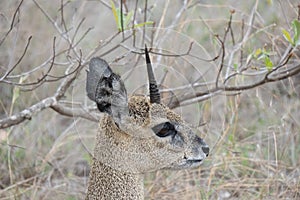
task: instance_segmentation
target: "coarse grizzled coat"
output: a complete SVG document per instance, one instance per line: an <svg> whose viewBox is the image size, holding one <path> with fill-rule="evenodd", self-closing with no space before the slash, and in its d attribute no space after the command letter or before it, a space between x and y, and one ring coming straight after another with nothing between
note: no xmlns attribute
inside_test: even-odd
<svg viewBox="0 0 300 200"><path fill-rule="evenodd" d="M87 91L89 98L96 102L99 110L105 113L104 117L100 120L94 152L93 162L89 178L88 189L86 199L110 199L139 200L144 199L143 173L164 169L183 169L197 167L208 156L209 148L203 140L195 134L188 124L183 121L181 117L160 102L159 95L153 73L150 60L147 49L145 48L148 71L150 83L150 99L145 96L132 96L128 101L125 87L120 77L113 72L105 61L99 58L93 58L90 63L87 80Z"/></svg>

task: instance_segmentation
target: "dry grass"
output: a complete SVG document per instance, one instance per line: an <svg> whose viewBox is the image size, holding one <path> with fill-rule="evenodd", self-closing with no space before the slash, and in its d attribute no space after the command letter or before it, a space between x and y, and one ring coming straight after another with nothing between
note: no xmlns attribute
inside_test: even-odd
<svg viewBox="0 0 300 200"><path fill-rule="evenodd" d="M300 117L299 86L300 75L281 82L269 84L234 96L220 95L208 100L175 109L188 121L196 127L212 148L212 152L201 168L183 171L162 171L146 174L145 185L146 199L300 199ZM0 131L0 199L83 199L87 185L90 159L89 152L92 152L97 124L86 120L61 116L49 108L36 115L29 121ZM235 9L233 27L237 34L241 27L241 19L249 17L254 1L231 1L213 1L203 5L201 1L189 2L193 7L182 11L180 18L176 18L180 12L182 1L148 1L149 17L161 29L156 38L158 40L167 35L156 47L167 49L176 54L185 53L191 39L196 41L192 54L207 59L213 57L218 49L213 33L222 34L229 18L229 11ZM0 47L0 75L20 57L29 36L33 36L29 51L14 74L18 74L39 65L51 56L53 37L57 37L57 52L69 46L33 1L25 1L21 7L19 24ZM74 28L69 32L74 33L81 19L86 17L77 35L82 35L88 28L93 27L78 46L83 55L88 55L101 42L105 41L117 32L116 27L111 10L99 1L65 1L66 5L64 10L65 20L68 26ZM190 80L199 79L208 83L214 79L216 72L216 63L200 61L193 57L158 57L154 60L159 63L156 73L160 81L167 70L164 88L173 88L188 84ZM270 37L279 33L281 28L289 29L290 21L297 16L296 10L297 1L268 1L260 0L257 26L267 27L268 33L258 31L245 49L250 52L266 42L272 41ZM14 103L13 98L16 93L13 86L0 83L1 92L0 107L0 118L15 113L52 94L57 87L57 83L48 83L32 92L21 92ZM103 57L111 62L120 58L113 66L124 77L130 94L143 92L144 78L142 64L132 69L136 57L126 54L129 50L120 48ZM91 104L85 96L85 73L82 72L73 85L71 91L66 94L65 100L80 106ZM19 1L0 1L0 22L1 38L9 28L11 20ZM60 1L37 1L52 18L60 22ZM61 54L56 61L62 63L53 71L59 75L66 68L63 63L68 61L66 54ZM121 41L120 35L106 47L95 53L100 55ZM43 73L40 71L27 79L35 80ZM129 10L133 7L135 1L128 2ZM131 40L123 43L131 47ZM138 20L143 21L143 15L140 14ZM141 1L139 5L142 9L144 5ZM138 38L142 33L137 33Z"/></svg>

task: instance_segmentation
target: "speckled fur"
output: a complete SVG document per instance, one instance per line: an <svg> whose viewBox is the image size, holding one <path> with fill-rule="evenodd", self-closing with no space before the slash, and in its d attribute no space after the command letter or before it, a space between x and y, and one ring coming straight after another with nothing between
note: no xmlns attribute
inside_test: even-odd
<svg viewBox="0 0 300 200"><path fill-rule="evenodd" d="M191 165L181 165L183 162L183 158L190 157L196 157L201 154L199 149L201 149L198 137L193 133L178 115L162 104L150 104L149 98L141 96L134 96L129 99L128 105L130 116L129 122L131 130L130 133L120 130L113 120L111 116L106 115L101 119L97 136L93 162L91 169L87 195L86 199L112 199L117 200L121 199L132 200L140 200L144 199L143 179L143 173L163 169L181 169L193 167ZM180 129L178 134L181 140L177 141L169 137L165 138L158 138L150 128L165 121L171 121L175 123L181 124Z"/></svg>
<svg viewBox="0 0 300 200"><path fill-rule="evenodd" d="M99 200L97 199L106 200L139 200L144 199L143 188L143 174L133 174L121 172L111 168L103 164L94 158L90 176L88 191L86 200Z"/></svg>

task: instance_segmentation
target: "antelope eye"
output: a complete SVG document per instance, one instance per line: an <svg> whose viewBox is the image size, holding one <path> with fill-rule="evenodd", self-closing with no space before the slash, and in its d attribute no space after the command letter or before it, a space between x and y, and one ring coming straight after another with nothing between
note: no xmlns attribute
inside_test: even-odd
<svg viewBox="0 0 300 200"><path fill-rule="evenodd" d="M152 129L157 136L160 137L166 137L172 135L174 135L178 132L175 129L174 125L169 122L164 122L166 123L162 123L157 125L152 128Z"/></svg>

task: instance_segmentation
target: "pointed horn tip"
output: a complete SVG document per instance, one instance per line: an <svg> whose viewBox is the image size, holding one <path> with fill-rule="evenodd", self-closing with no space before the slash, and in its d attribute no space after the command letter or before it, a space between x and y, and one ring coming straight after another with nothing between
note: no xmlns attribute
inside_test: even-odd
<svg viewBox="0 0 300 200"><path fill-rule="evenodd" d="M144 47L145 54L148 54L149 51L147 45L145 43L145 49Z"/></svg>
<svg viewBox="0 0 300 200"><path fill-rule="evenodd" d="M145 45L145 51L146 63L150 63L151 65L151 60L150 59L148 50L146 44Z"/></svg>
<svg viewBox="0 0 300 200"><path fill-rule="evenodd" d="M149 81L150 99L150 103L155 103L160 104L160 95L159 91L154 75L153 71L149 54L146 43L145 45L145 54L147 66L148 76Z"/></svg>

